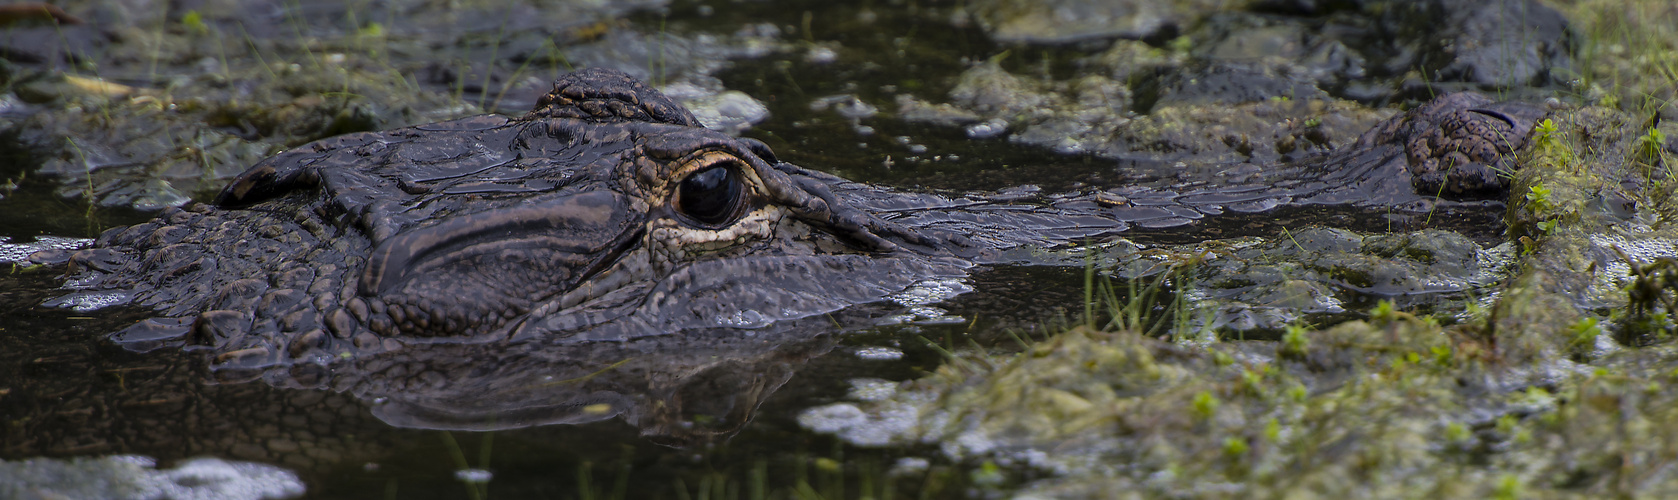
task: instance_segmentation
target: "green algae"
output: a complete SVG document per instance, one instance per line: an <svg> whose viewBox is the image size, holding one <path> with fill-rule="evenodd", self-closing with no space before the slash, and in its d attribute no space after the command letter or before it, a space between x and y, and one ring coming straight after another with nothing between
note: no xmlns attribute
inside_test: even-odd
<svg viewBox="0 0 1678 500"><path fill-rule="evenodd" d="M51 47L18 47L18 39L0 39L0 51L11 57L15 49L69 52L60 57L0 61L0 95L8 94L0 128L8 145L42 159L42 177L56 180L58 195L95 204L151 211L209 197L228 178L266 156L325 137L436 122L489 111L522 114L557 76L576 66L616 66L644 76L656 62L659 83L682 85L680 98L708 121L741 120L734 132L763 116L738 117L718 110L762 105L741 93L726 93L708 76L732 57L775 52L781 46L766 37L720 37L640 33L624 19L630 9L664 4L658 2L570 2L559 5L487 2L448 3L402 2L384 6L356 3L305 8L220 1L193 4L193 10L70 2L69 10L90 13L87 23L67 26Z"/></svg>
<svg viewBox="0 0 1678 500"><path fill-rule="evenodd" d="M1140 42L1118 41L1108 52L1088 58L1089 63L1107 69L1108 74L1091 74L1064 81L1046 81L1013 74L1004 69L998 57L963 71L949 95L953 108L938 113L939 106L908 100L900 112L906 120L948 125L990 120L1015 131L1013 140L1047 147L1061 153L1091 153L1098 156L1184 160L1200 164L1218 164L1243 161L1272 162L1285 157L1324 152L1351 141L1375 124L1396 114L1394 110L1370 108L1351 101L1329 98L1293 99L1278 95L1249 102L1212 99L1185 99L1157 103L1157 84L1148 82L1161 67L1182 63L1184 55L1147 47Z"/></svg>
<svg viewBox="0 0 1678 500"><path fill-rule="evenodd" d="M339 134L404 126L474 114L479 109L442 92L422 91L392 69L390 57L368 50L337 52L330 44L301 50L273 40L228 43L231 32L207 23L199 16L199 30L123 28L127 43L109 45L98 56L108 67L91 71L36 68L11 74L4 87L35 107L33 113L0 118L0 129L15 132L18 145L44 160L39 172L57 180L60 197L83 198L100 206L130 207L146 212L205 198L243 168L288 147ZM128 86L101 77L101 73L127 76ZM149 77L136 77L142 66L151 68ZM169 74L156 74L160 63Z"/></svg>
<svg viewBox="0 0 1678 500"><path fill-rule="evenodd" d="M1494 496L1516 490L1531 497L1616 494L1658 496L1678 486L1669 470L1678 454L1678 432L1659 424L1678 412L1678 399L1660 388L1673 382L1671 350L1645 350L1629 358L1612 357L1593 367L1570 363L1551 350L1515 346L1524 342L1548 345L1542 334L1490 334L1476 327L1450 327L1389 308L1369 318L1318 331L1296 330L1301 342L1232 342L1196 348L1123 331L1103 332L1080 326L1003 359L947 364L925 378L905 384L900 400L921 401L925 425L908 438L946 443L946 452L958 457L1017 456L1043 451L1032 465L1058 472L1058 477L1033 483L1020 493L1023 497L1104 498L1124 492L1145 497L1330 497ZM1527 300L1511 292L1504 302Z"/></svg>
<svg viewBox="0 0 1678 500"><path fill-rule="evenodd" d="M1651 147L1651 138L1667 134L1634 113L1599 105L1556 110L1522 149L1509 207L1507 239L1519 247L1518 257L1492 276L1505 276L1485 290L1478 309L1443 320L1382 303L1359 319L1326 326L1289 325L1278 341L1173 342L1137 333L1134 320L1110 331L1076 327L1010 355L964 353L923 379L904 383L892 400L858 404L865 412L892 405L914 407L920 418L899 439L942 443L945 455L968 462L1005 456L1053 476L1027 484L1015 494L1022 498L1178 497L1407 498L1422 496L1502 498L1614 497L1659 498L1678 493L1678 393L1678 359L1671 316L1678 301L1678 263L1667 147ZM1222 282L1233 289L1274 275L1279 297L1309 295L1309 272L1370 286L1381 273L1333 265L1354 257L1368 260L1365 270L1404 261L1412 273L1446 261L1461 262L1480 247L1438 230L1376 236L1313 228L1239 246L1227 254L1246 259L1207 259L1205 270L1240 262L1242 271ZM1162 250L1119 247L1117 255L1148 255ZM1091 261L1118 270L1136 266L1120 259Z"/></svg>

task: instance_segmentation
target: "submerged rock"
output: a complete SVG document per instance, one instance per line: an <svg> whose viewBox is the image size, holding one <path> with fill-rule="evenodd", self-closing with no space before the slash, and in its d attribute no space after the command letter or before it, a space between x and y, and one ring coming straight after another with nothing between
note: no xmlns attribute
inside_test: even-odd
<svg viewBox="0 0 1678 500"><path fill-rule="evenodd" d="M1136 39L1169 37L1177 31L1194 24L1200 16L1212 11L1221 10L1233 3L1225 0L1186 0L1163 2L1139 0L1101 1L1079 0L1029 1L1025 0L982 0L968 3L969 12L994 39L1007 42L1057 43L1113 37Z"/></svg>
<svg viewBox="0 0 1678 500"><path fill-rule="evenodd" d="M1013 76L993 60L964 72L950 95L953 108L934 114L939 105L925 104L904 108L903 119L944 124L996 121L993 134L968 134L977 138L1012 130L1009 140L1043 146L1064 154L1092 154L1106 158L1205 163L1248 161L1270 162L1309 153L1324 152L1347 143L1391 113L1325 97L1308 85L1296 91L1293 84L1260 75L1237 75L1214 69L1198 78L1172 77L1147 83L1141 95L1124 83L1097 74L1066 82L1046 82ZM1135 108L1146 105L1145 115Z"/></svg>
<svg viewBox="0 0 1678 500"><path fill-rule="evenodd" d="M1079 67L1069 76L1026 77L1009 73L994 59L964 72L947 96L953 109L940 114L904 113L904 119L949 125L951 116L974 115L974 119L955 120L975 138L988 138L1009 130L1011 140L1044 146L1063 154L1093 154L1107 158L1198 162L1273 161L1277 156L1312 152L1314 146L1343 143L1388 112L1360 105L1424 101L1459 89L1495 89L1525 96L1533 88L1558 87L1571 81L1575 35L1566 18L1549 7L1529 0L1475 4L1434 1L1368 1L1343 5L1257 5L1291 15L1260 14L1248 11L1204 13L1192 1L1142 6L1123 3L1098 8L1078 2L1020 5L1004 2L981 3L970 8L999 41L1066 41L1102 34L1138 38L1160 35L1161 29L1131 30L1128 19L1185 20L1182 34L1150 39L1152 45L1131 39L1118 39L1104 52L1079 59ZM1075 25L1043 29L1040 35L1020 35L1046 18L1076 19ZM1095 15L1087 9L1125 11L1127 16ZM1456 181L1427 181L1432 186L1469 182L1464 175ZM1479 184L1488 184L1495 175L1481 171ZM1106 30L1082 29L1086 23ZM1164 15L1188 8L1181 16Z"/></svg>
<svg viewBox="0 0 1678 500"><path fill-rule="evenodd" d="M1309 228L1278 236L1270 241L1230 251L1191 271L1196 278L1195 287L1211 301L1196 304L1216 311L1208 326L1231 334L1255 331L1278 331L1309 314L1339 314L1348 312L1346 304L1371 297L1396 297L1409 307L1428 305L1460 310L1464 294L1483 292L1507 277L1514 261L1512 244L1488 249L1458 234L1439 230L1426 230L1408 233L1362 235L1341 229ZM1455 299L1457 307L1444 305Z"/></svg>
<svg viewBox="0 0 1678 500"><path fill-rule="evenodd" d="M1426 70L1432 72L1434 81L1462 82L1491 87L1543 86L1569 78L1576 36L1563 16L1553 9L1534 0L1473 3L1443 1L1427 2L1394 2L1386 8L1388 26L1396 29L1400 40L1413 44L1420 49L1421 59L1418 63Z"/></svg>
<svg viewBox="0 0 1678 500"><path fill-rule="evenodd" d="M380 79L354 80L282 68L285 78L260 89L223 87L226 82L215 76L198 78L168 89L133 89L125 95L100 94L77 86L61 86L48 102L31 107L26 113L0 117L0 130L8 130L20 146L41 158L39 172L59 182L58 193L67 198L85 197L98 204L150 211L181 205L210 193L237 173L238 167L257 161L285 147L340 133L367 130L418 120L425 121L477 109L437 94L399 92ZM37 81L50 81L69 77L46 75ZM182 90L196 88L203 91L189 97ZM356 90L352 95L340 92L347 87Z"/></svg>

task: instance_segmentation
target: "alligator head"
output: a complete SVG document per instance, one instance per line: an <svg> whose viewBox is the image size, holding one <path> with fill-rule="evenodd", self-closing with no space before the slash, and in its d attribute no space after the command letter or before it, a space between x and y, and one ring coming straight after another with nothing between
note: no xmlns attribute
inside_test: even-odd
<svg viewBox="0 0 1678 500"><path fill-rule="evenodd" d="M153 222L107 231L92 248L68 255L80 294L61 300L133 301L165 313L113 337L138 348L178 341L214 349L222 366L255 368L309 361L318 364L415 343L540 339L617 340L711 328L754 328L886 298L920 280L961 275L969 265L967 240L942 230L908 228L849 205L836 178L778 161L765 144L704 129L686 109L618 71L584 70L560 79L532 112L517 118L488 115L384 132L351 134L309 144L260 162L230 182L213 203L170 211Z"/></svg>

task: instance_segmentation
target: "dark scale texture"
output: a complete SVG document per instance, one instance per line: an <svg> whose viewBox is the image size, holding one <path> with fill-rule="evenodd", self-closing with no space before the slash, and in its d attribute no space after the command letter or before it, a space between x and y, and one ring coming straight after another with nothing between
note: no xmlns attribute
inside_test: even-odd
<svg viewBox="0 0 1678 500"><path fill-rule="evenodd" d="M63 256L39 255L39 262L69 261L76 293L55 303L71 305L80 298L108 293L153 308L168 319L145 321L112 337L138 350L181 344L208 347L219 379L235 381L299 364L327 365L412 344L496 341L517 334L522 338L626 339L734 324L738 310L709 308L684 311L669 300L685 295L689 266L720 269L726 285L742 289L742 296L810 296L843 275L867 283L775 307L768 315L788 320L882 299L920 279L959 275L969 263L954 254L976 252L952 234L921 234L856 209L836 210L824 176L777 162L764 145L700 128L690 113L655 91L618 72L587 70L562 78L532 113L517 119L488 115L383 132L345 135L311 143L256 164L229 184L211 205L172 209L151 222L105 233L93 247ZM729 168L745 183L736 200L709 205L743 207L717 223L695 228L669 201L682 178L705 168ZM814 268L831 273L799 281L760 279L777 275L770 261L745 267L716 260L789 253L780 245L817 245L826 250L798 249L817 263L827 253L863 260ZM811 235L796 243L765 232L790 224ZM888 262L873 278L856 275L856 262ZM662 292L656 301L635 296L654 288ZM650 227L663 228L654 242Z"/></svg>
<svg viewBox="0 0 1678 500"><path fill-rule="evenodd" d="M1432 116L1438 125L1414 131L1405 143L1406 157L1416 191L1423 193L1438 193L1455 196L1479 193L1498 193L1506 190L1516 165L1511 154L1522 147L1528 133L1544 112L1540 107L1492 103L1488 98L1470 94L1454 94L1412 111L1411 115ZM1441 106L1452 101L1462 101L1454 106Z"/></svg>
<svg viewBox="0 0 1678 500"><path fill-rule="evenodd" d="M590 68L581 70L557 81L552 91L538 99L534 110L522 118L526 120L545 117L653 122L692 127L700 126L698 120L684 108L626 74L611 70Z"/></svg>
<svg viewBox="0 0 1678 500"><path fill-rule="evenodd" d="M457 356L442 346L489 345L554 349L598 339L629 343L652 337L783 332L789 341L799 336L790 324L881 300L926 280L960 278L976 263L1007 262L1001 251L1025 245L1056 246L1108 236L1135 226L1166 227L1229 211L1261 211L1283 204L1404 205L1424 198L1410 188L1435 177L1483 182L1446 188L1459 193L1483 189L1485 178L1452 174L1473 163L1500 169L1536 114L1533 108L1462 93L1447 96L1380 125L1346 147L1312 161L1255 170L1263 175L1240 183L1200 181L1153 188L1133 186L1030 204L971 195L955 199L856 183L779 161L764 144L700 128L690 112L618 71L587 70L563 77L531 113L519 118L486 115L381 132L349 134L310 143L258 163L232 181L211 204L168 210L153 221L104 233L91 249L37 253L35 262L69 264L71 294L49 303L69 306L97 300L145 305L160 315L112 336L135 350L191 345L207 352L218 380L264 378L279 385L406 388L405 381L375 380L386 357L416 364L428 356ZM683 191L688 177L708 171L739 186ZM740 196L728 199L678 199L682 196Z"/></svg>

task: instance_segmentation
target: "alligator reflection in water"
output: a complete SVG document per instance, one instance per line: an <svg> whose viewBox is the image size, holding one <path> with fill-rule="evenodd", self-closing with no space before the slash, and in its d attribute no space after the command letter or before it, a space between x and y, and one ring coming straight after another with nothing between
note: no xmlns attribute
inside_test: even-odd
<svg viewBox="0 0 1678 500"><path fill-rule="evenodd" d="M50 303L85 308L128 302L162 314L112 336L135 350L182 346L212 353L218 379L263 379L280 387L326 387L377 400L379 417L401 426L486 429L623 417L676 443L739 427L761 399L787 379L798 362L828 350L832 321L820 315L878 302L922 282L963 277L973 265L1011 261L1018 247L1052 247L1143 227L1168 227L1229 211L1258 212L1284 205L1343 204L1422 210L1435 206L1437 192L1469 197L1501 195L1500 170L1542 110L1465 93L1447 96L1381 124L1334 154L1293 166L1221 165L1211 180L1123 187L1097 193L945 196L902 192L848 181L779 161L764 144L703 129L686 110L620 72L587 70L562 78L532 113L520 118L482 116L378 133L352 134L312 143L257 164L226 187L215 205L172 210L152 222L108 231L90 249L40 252L31 260L71 265L73 293ZM704 414L714 423L696 428L689 414ZM1438 190L1418 195L1412 184Z"/></svg>
<svg viewBox="0 0 1678 500"><path fill-rule="evenodd" d="M824 317L789 322L761 330L716 331L642 338L628 342L416 345L404 350L369 355L334 366L332 390L297 390L308 377L289 378L279 389L265 384L203 384L208 374L192 353L170 350L147 353L151 360L123 363L101 356L55 355L48 365L37 356L22 379L9 381L13 388L28 388L8 396L4 413L9 424L0 434L0 453L7 457L124 452L183 457L207 454L280 464L299 469L328 469L388 459L399 451L413 447L414 434L389 431L370 417L399 428L488 431L554 424L577 424L617 418L635 426L648 441L678 447L702 446L727 439L751 420L756 409L807 361L832 350L834 335L807 335L833 320ZM89 383L86 378L64 375L83 373L120 374L122 383Z"/></svg>
<svg viewBox="0 0 1678 500"><path fill-rule="evenodd" d="M386 423L407 428L486 431L554 424L579 424L617 417L637 427L645 437L662 444L685 447L728 437L745 425L763 400L784 384L805 361L828 352L834 346L833 335L810 336L807 331L820 331L827 318L785 322L760 330L718 329L640 338L625 342L558 343L539 341L514 344L431 344L364 356L334 369L331 379L338 388L375 403L371 412Z"/></svg>

